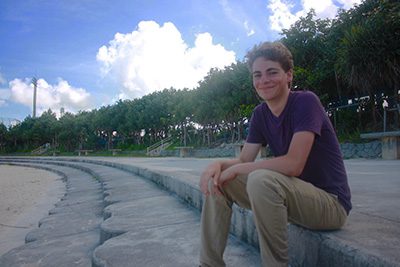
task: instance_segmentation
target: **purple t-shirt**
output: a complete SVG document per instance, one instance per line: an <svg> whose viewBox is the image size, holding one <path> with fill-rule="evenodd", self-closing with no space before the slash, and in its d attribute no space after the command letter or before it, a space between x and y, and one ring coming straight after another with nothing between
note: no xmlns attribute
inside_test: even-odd
<svg viewBox="0 0 400 267"><path fill-rule="evenodd" d="M268 144L274 156L280 156L285 155L288 151L291 140L294 134L301 131L307 131L315 133L315 140L303 171L299 178L327 192L338 196L338 199L348 213L352 209L351 196L346 173L338 140L332 125L323 107L318 98L314 93L307 91L297 91L295 92L290 92L287 104L281 114L277 117L273 114L265 103L260 104L254 109L252 117L250 121L250 127L247 142L266 145Z"/></svg>

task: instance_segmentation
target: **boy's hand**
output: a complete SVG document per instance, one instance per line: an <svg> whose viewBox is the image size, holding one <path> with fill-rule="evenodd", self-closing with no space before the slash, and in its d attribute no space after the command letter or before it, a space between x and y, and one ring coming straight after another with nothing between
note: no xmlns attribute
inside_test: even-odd
<svg viewBox="0 0 400 267"><path fill-rule="evenodd" d="M214 178L214 185L217 186L222 186L232 180L236 178L237 174L236 171L236 167L238 166L233 166L229 168L228 168L222 172L218 178Z"/></svg>
<svg viewBox="0 0 400 267"><path fill-rule="evenodd" d="M200 178L200 184L199 184L201 192L207 196L211 194L221 194L220 189L219 191L218 185L215 185L213 181L218 180L221 174L221 165L219 162L215 162L211 164L203 171L203 172Z"/></svg>

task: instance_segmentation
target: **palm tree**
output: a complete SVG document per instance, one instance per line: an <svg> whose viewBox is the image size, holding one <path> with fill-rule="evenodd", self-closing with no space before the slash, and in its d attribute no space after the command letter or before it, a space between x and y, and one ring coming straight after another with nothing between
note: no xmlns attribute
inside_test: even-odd
<svg viewBox="0 0 400 267"><path fill-rule="evenodd" d="M387 0L378 1L374 0L367 0L359 8L350 10L347 15L357 22L352 25L345 33L340 43L338 54L338 59L335 66L339 74L347 80L349 86L360 93L369 94L373 121L375 126L377 121L376 116L376 97L378 90L383 89L390 88L394 91L385 90L386 94L397 94L399 86L400 74L400 48L397 43L400 39L400 4Z"/></svg>

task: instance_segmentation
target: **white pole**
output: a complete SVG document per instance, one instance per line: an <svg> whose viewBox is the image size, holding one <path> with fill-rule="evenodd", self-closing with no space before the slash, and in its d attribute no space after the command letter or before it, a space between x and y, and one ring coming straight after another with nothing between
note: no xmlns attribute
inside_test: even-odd
<svg viewBox="0 0 400 267"><path fill-rule="evenodd" d="M32 83L34 85L33 100L33 118L37 117L36 116L36 105L37 89L37 79L34 77L33 76Z"/></svg>

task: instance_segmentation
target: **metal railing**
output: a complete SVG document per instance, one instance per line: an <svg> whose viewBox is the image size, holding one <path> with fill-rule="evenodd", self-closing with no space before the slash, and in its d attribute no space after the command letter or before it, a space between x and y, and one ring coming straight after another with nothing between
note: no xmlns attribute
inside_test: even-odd
<svg viewBox="0 0 400 267"><path fill-rule="evenodd" d="M31 151L31 154L41 155L48 151L51 147L50 143L47 143Z"/></svg>
<svg viewBox="0 0 400 267"><path fill-rule="evenodd" d="M161 151L165 149L172 144L172 136L164 139L148 147L147 146L147 150L146 155L151 156L160 155Z"/></svg>

